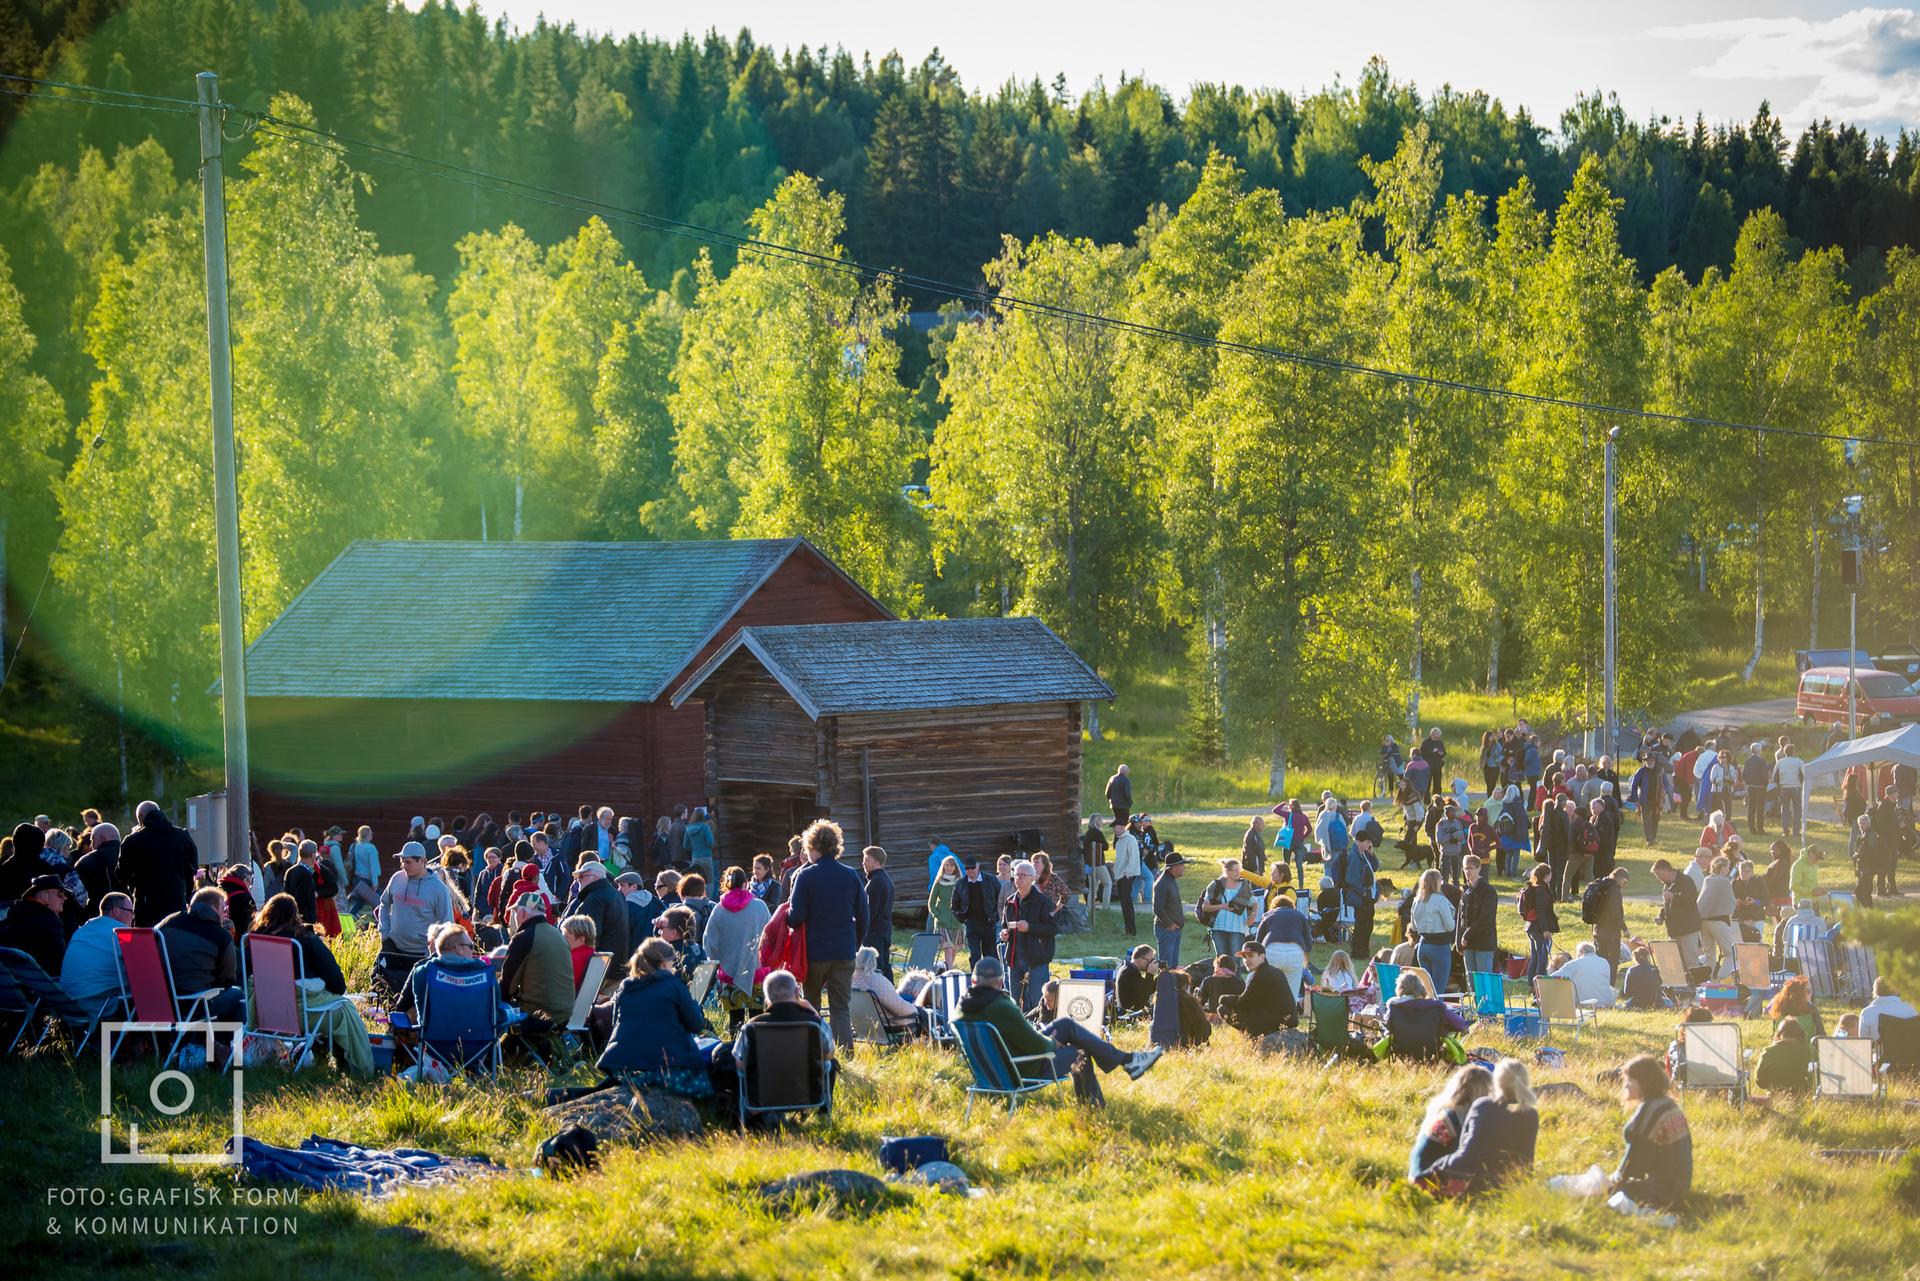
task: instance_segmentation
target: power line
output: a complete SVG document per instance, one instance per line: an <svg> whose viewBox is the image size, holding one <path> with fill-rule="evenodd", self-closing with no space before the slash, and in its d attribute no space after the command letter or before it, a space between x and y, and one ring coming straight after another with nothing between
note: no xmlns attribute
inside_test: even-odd
<svg viewBox="0 0 1920 1281"><path fill-rule="evenodd" d="M16 89L0 86L0 95L23 99L35 102L54 102L95 107L143 110L168 114L193 114L194 108L151 105L120 100L87 98L63 93L48 93Z"/></svg>
<svg viewBox="0 0 1920 1281"><path fill-rule="evenodd" d="M470 186L474 189L581 213L660 233L855 276L868 281L889 281L921 292L966 301L990 302L997 307L1213 350L1440 391L1456 391L1520 403L1628 419L1820 440L1911 447L1891 438L1835 435L1827 432L1632 407L1475 383L1263 344L1243 342L1095 313L1011 294L955 284L896 268L882 267L742 235L618 205L323 130L315 126L223 103L222 110L248 117L252 128L296 144L319 147L345 157ZM199 109L192 101L2 74L5 79L48 87L108 94L168 106L146 106L141 109L193 112ZM15 95L76 102L80 99L0 90ZM90 105L138 108L141 103L96 101Z"/></svg>
<svg viewBox="0 0 1920 1281"><path fill-rule="evenodd" d="M60 81L11 73L0 72L0 79L44 87L84 92L112 97L182 106L191 110L197 109L198 104L195 100L171 96L143 94L132 91Z"/></svg>

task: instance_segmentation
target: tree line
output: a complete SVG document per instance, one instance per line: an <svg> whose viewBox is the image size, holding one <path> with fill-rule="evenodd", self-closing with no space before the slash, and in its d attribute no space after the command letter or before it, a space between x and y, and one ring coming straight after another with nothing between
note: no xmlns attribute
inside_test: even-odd
<svg viewBox="0 0 1920 1281"><path fill-rule="evenodd" d="M919 264L979 283L979 299L937 313L884 278L823 266L876 252L869 223L886 166L790 173L782 163L732 188L744 232L812 258L703 249L663 261L616 223L420 177L411 197L377 168L268 130L234 146L229 225L247 631L251 639L352 537L653 538L806 535L903 614L1037 613L1106 674L1123 679L1174 660L1189 675L1194 750L1266 752L1279 789L1290 763L1348 752L1416 711L1421 690L1462 682L1524 689L1574 722L1593 719L1599 697L1602 438L1620 424L1621 693L1625 706L1658 706L1701 641L1743 616L1755 655L1812 637L1824 598L1833 642L1838 496L1864 491L1879 582L1862 602L1869 633L1906 635L1920 575L1920 259L1809 241L1772 205L1745 214L1722 268L1637 260L1612 152L1590 147L1557 191L1548 149L1539 174L1454 170L1434 99L1406 117L1383 149L1349 140L1350 189L1320 207L1301 192L1325 117L1404 90L1378 82L1324 95L1276 168L1247 147L1209 146L1176 188L1143 189L1135 213L1108 225L1002 223L985 255L965 265ZM190 122L46 103L13 125L7 153L49 154L0 201L0 531L16 610L50 558L53 584L39 626L88 685L183 751L210 742L215 654L203 310ZM283 28L306 30L315 66L337 23L355 60L475 15L346 5L317 17L288 2L225 56L251 68ZM481 23L476 46L519 64L544 46L728 67L725 114L752 100L750 66L793 67L747 42L589 42L550 26L513 39ZM868 139L953 130L964 173L977 139L956 82L946 91L879 95ZM1458 390L1448 383L1792 428L1798 436L1601 415ZM261 105L361 137L370 121L415 119L363 100L330 119L291 93ZM1159 93L1133 83L1047 106L1067 130ZM936 223L901 242L953 254L972 214L913 205ZM422 626L485 626L487 602L423 602ZM583 192L634 155L578 144ZM1124 112L1184 140L1204 94L1182 111ZM1108 217L1110 187L1057 205L1059 218ZM1421 384L1351 375L1317 361L1359 362L1428 376ZM627 204L650 188L630 175L613 188ZM1841 435L1886 437L1850 455ZM1133 321L1118 329L1060 312Z"/></svg>

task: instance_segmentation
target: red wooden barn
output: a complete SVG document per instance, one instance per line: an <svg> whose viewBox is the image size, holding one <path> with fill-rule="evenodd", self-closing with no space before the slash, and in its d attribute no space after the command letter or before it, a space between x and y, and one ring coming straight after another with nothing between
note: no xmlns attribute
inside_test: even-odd
<svg viewBox="0 0 1920 1281"><path fill-rule="evenodd" d="M332 824L374 826L376 844L391 858L412 817L489 814L504 824L508 810L574 810L580 803L607 804L646 827L676 804L705 802L704 711L698 701L670 706L671 693L744 626L887 620L893 615L806 540L788 539L665 543L355 541L250 646L247 660L253 827L264 839L294 825L313 835Z"/></svg>

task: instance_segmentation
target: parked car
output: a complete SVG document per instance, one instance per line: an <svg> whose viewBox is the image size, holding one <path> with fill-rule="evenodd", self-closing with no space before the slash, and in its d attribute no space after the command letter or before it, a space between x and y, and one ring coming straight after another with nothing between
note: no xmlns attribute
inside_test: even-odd
<svg viewBox="0 0 1920 1281"><path fill-rule="evenodd" d="M1839 667L1844 669L1848 661L1848 650L1843 648L1803 649L1794 651L1796 670L1803 674L1816 667ZM1864 650L1855 650L1854 665L1857 669L1874 668L1875 663Z"/></svg>
<svg viewBox="0 0 1920 1281"><path fill-rule="evenodd" d="M1898 673L1857 668L1855 674L1856 713L1860 724L1884 726L1920 720L1920 692ZM1843 666L1822 666L1805 671L1799 678L1795 714L1806 725L1846 724L1848 714L1847 669Z"/></svg>

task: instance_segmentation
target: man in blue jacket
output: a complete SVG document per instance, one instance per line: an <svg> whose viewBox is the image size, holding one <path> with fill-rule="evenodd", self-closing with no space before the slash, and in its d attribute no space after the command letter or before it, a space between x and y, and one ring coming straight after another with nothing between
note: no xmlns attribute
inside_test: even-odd
<svg viewBox="0 0 1920 1281"><path fill-rule="evenodd" d="M895 895L893 883L886 869L887 851L878 845L865 847L862 854L862 866L868 910L867 923L864 933L864 944L874 948L878 954L880 971L891 982L893 978L891 959L893 914Z"/></svg>
<svg viewBox="0 0 1920 1281"><path fill-rule="evenodd" d="M829 998L831 1026L836 1045L852 1045L850 1005L855 953L867 932L869 913L865 884L860 873L840 862L844 836L838 824L824 819L815 821L802 836L802 847L809 863L794 875L788 918L789 928L805 928L808 964L804 987L807 1003L819 1009L823 988Z"/></svg>

